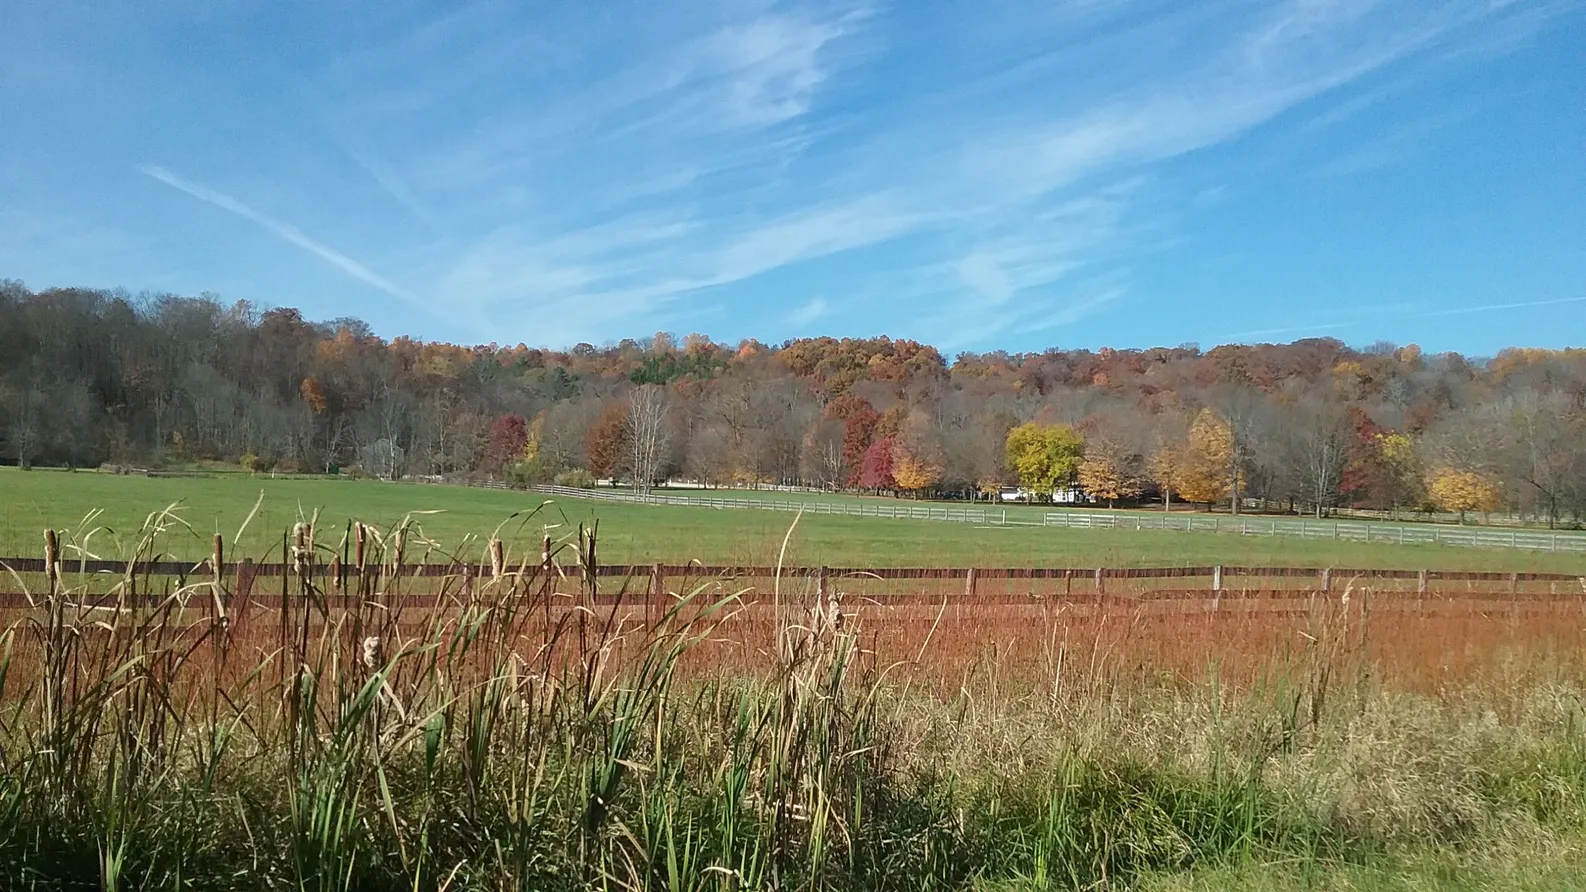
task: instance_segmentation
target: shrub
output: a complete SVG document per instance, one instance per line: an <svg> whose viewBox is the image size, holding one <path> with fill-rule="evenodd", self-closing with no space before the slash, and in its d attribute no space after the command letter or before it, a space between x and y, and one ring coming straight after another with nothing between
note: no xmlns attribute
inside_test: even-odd
<svg viewBox="0 0 1586 892"><path fill-rule="evenodd" d="M566 487L584 489L593 489L596 484L595 477L585 469L574 468L563 471L555 475L554 480L555 485Z"/></svg>
<svg viewBox="0 0 1586 892"><path fill-rule="evenodd" d="M553 458L541 455L528 460L507 465L504 470L504 476L508 483L518 486L541 485L553 482L564 469Z"/></svg>

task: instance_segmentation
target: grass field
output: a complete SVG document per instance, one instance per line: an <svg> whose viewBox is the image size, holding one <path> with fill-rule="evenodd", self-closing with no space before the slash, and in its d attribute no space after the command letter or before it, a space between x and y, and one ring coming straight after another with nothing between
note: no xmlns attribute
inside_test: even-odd
<svg viewBox="0 0 1586 892"><path fill-rule="evenodd" d="M774 564L794 515L784 513L626 504L560 499L547 506L541 496L522 492L339 479L272 479L230 473L201 478L154 478L82 472L0 470L0 556L38 556L45 526L82 534L96 528L87 549L104 557L118 557L152 513L174 504L192 532L166 544L177 558L206 557L213 532L226 536L231 557L278 560L282 532L298 520L318 515L319 542L335 542L350 519L388 527L414 512L428 537L451 548L500 528L502 538L525 545L536 542L547 524L559 535L599 519L602 562L643 563L651 561ZM1560 572L1586 574L1586 556L1238 536L1229 534L992 527L940 522L809 515L800 519L789 542L788 562L842 566L967 566L1092 567L1242 565ZM257 502L259 506L234 548L231 544Z"/></svg>

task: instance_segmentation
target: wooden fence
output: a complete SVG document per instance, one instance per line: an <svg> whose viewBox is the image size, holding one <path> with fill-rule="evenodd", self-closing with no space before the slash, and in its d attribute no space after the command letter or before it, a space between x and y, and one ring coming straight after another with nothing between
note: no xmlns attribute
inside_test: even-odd
<svg viewBox="0 0 1586 892"><path fill-rule="evenodd" d="M933 568L721 566L694 564L551 565L507 566L503 572L552 575L566 591L604 601L619 598L646 600L704 589L756 598L774 592L828 592L855 599L905 603L949 599L964 604L1117 597L1144 600L1290 598L1355 589L1384 594L1524 599L1569 597L1586 601L1586 577L1565 574L1394 569L1218 566L1122 568ZM56 562L55 583L90 596L134 579L134 590L152 596L187 585L213 582L226 598L289 597L288 580L299 576L299 567L289 563L78 560L64 557ZM373 585L394 586L416 595L464 591L499 573L488 561L360 566L335 560L304 567L326 595L352 595L362 575L378 576ZM44 590L26 583L50 578L47 558L0 558L0 589ZM20 607L30 603L27 591L0 591L0 606Z"/></svg>

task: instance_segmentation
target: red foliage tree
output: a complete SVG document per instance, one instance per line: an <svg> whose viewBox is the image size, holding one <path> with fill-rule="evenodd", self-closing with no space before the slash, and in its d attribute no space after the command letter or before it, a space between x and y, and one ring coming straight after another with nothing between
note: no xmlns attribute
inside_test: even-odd
<svg viewBox="0 0 1586 892"><path fill-rule="evenodd" d="M490 471L499 472L506 466L518 460L522 455L528 439L528 430L526 421L520 416L513 414L505 414L495 419L490 426L485 447L485 457Z"/></svg>
<svg viewBox="0 0 1586 892"><path fill-rule="evenodd" d="M844 467L851 468L849 485L861 485L859 478L864 458L873 443L876 428L882 417L867 401L850 410L845 422L842 449Z"/></svg>
<svg viewBox="0 0 1586 892"><path fill-rule="evenodd" d="M859 464L856 479L857 485L862 488L874 490L888 490L897 488L893 473L895 437L886 437L877 440L866 449Z"/></svg>
<svg viewBox="0 0 1586 892"><path fill-rule="evenodd" d="M1350 406L1347 410L1353 433L1349 444L1346 465L1341 477L1339 489L1349 503L1360 507L1383 508L1392 506L1393 472L1382 455L1379 438L1390 431L1376 423L1365 411L1356 406Z"/></svg>

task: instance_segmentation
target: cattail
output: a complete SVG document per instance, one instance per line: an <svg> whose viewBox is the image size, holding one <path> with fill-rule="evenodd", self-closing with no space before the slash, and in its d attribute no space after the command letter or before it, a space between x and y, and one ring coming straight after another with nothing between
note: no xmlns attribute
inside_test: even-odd
<svg viewBox="0 0 1586 892"><path fill-rule="evenodd" d="M308 524L301 522L294 525L292 556L295 569L299 576L304 576L308 574L312 556L311 541L311 529Z"/></svg>
<svg viewBox="0 0 1586 892"><path fill-rule="evenodd" d="M377 636L370 636L363 639L361 649L361 662L364 667L371 670L376 668L382 663L382 656L381 639Z"/></svg>
<svg viewBox="0 0 1586 892"><path fill-rule="evenodd" d="M499 537L493 536L489 543L489 552L493 579L498 581L505 575L504 552L503 544Z"/></svg>

